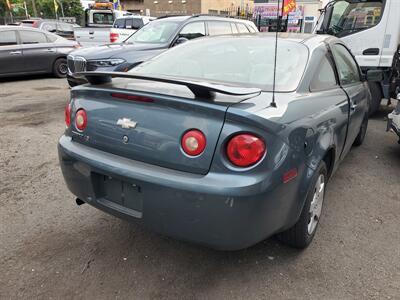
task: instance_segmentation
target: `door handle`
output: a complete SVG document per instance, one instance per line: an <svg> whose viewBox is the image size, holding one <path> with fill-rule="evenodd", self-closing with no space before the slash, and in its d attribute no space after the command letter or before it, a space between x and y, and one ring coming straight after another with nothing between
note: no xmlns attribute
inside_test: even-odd
<svg viewBox="0 0 400 300"><path fill-rule="evenodd" d="M46 50L45 51L45 52L50 53L55 53L56 51L52 49L48 49Z"/></svg>
<svg viewBox="0 0 400 300"><path fill-rule="evenodd" d="M352 103L350 107L350 109L354 111L357 107L358 105L356 103Z"/></svg>
<svg viewBox="0 0 400 300"><path fill-rule="evenodd" d="M12 51L8 54L13 55L21 55L22 53L22 51Z"/></svg>

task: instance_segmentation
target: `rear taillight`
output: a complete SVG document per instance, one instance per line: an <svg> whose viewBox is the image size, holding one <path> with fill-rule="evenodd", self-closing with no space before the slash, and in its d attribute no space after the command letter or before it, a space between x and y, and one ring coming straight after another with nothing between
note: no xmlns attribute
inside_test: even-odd
<svg viewBox="0 0 400 300"><path fill-rule="evenodd" d="M197 156L201 154L204 150L206 146L206 137L200 130L194 129L193 130L187 131L183 136L181 140L181 144L182 148L187 155L192 156Z"/></svg>
<svg viewBox="0 0 400 300"><path fill-rule="evenodd" d="M110 33L110 42L113 43L117 42L119 38L119 34L117 33Z"/></svg>
<svg viewBox="0 0 400 300"><path fill-rule="evenodd" d="M67 103L66 107L65 108L64 115L65 113L65 123L68 129L69 125L70 127L71 121L71 103Z"/></svg>
<svg viewBox="0 0 400 300"><path fill-rule="evenodd" d="M262 139L254 135L250 134L240 134L235 136L228 142L226 152L227 152L227 156L231 163L236 166L243 167L248 167L253 165L260 161L264 155L266 151L265 144Z"/></svg>
<svg viewBox="0 0 400 300"><path fill-rule="evenodd" d="M87 114L85 110L84 109L80 109L76 112L75 119L75 124L77 129L81 131L85 130L87 126Z"/></svg>

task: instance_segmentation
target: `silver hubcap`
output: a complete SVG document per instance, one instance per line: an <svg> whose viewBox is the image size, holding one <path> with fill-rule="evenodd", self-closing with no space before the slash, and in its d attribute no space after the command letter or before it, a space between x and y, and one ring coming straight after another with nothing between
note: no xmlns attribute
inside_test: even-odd
<svg viewBox="0 0 400 300"><path fill-rule="evenodd" d="M67 74L68 70L68 68L66 64L60 64L59 66L59 70L61 74Z"/></svg>
<svg viewBox="0 0 400 300"><path fill-rule="evenodd" d="M319 221L319 219L321 215L323 202L324 198L325 184L325 178L323 174L321 174L318 178L318 179L315 186L314 191L313 199L310 205L310 209L309 212L310 217L308 225L308 232L310 235L314 232Z"/></svg>

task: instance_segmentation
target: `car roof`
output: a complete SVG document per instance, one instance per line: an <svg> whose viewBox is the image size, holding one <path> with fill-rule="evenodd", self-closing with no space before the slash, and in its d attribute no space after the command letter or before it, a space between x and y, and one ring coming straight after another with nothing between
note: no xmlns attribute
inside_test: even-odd
<svg viewBox="0 0 400 300"><path fill-rule="evenodd" d="M288 33L278 33L278 40L284 40L293 42L305 45L311 51L312 51L324 44L331 44L335 42L339 42L344 43L339 39L330 35L310 34ZM268 42L274 41L276 37L276 33L268 32L262 32L260 33L237 34L229 35L223 35L208 37L203 38L210 41L214 40L219 41L225 39L228 43L230 39L242 38L245 39L258 39L265 44L265 40L269 40Z"/></svg>
<svg viewBox="0 0 400 300"><path fill-rule="evenodd" d="M135 18L139 19L148 18L150 19L153 18L155 19L155 17L148 16L136 15L124 15L126 16L122 16L115 19L120 19Z"/></svg>
<svg viewBox="0 0 400 300"><path fill-rule="evenodd" d="M250 23L251 21L233 18L228 17L224 16L209 15L205 15L199 14L200 15L182 16L165 16L159 17L152 22L165 20L168 21L183 22L181 23L192 21L190 20L215 21L237 22L239 23Z"/></svg>
<svg viewBox="0 0 400 300"><path fill-rule="evenodd" d="M237 22L241 22L246 23L251 21L247 20L235 18L234 18L226 16L211 15L205 14L197 14L199 15L194 15L189 18L196 19L207 20L211 20Z"/></svg>
<svg viewBox="0 0 400 300"><path fill-rule="evenodd" d="M286 40L306 45L308 48L313 49L318 47L324 43L330 44L334 41L339 41L339 39L335 37L328 35L317 34L299 33L290 33L284 32L278 34L278 40ZM254 36L263 39L275 39L277 33L269 33L264 32L260 33L251 34Z"/></svg>
<svg viewBox="0 0 400 300"><path fill-rule="evenodd" d="M35 31L45 33L45 34L49 34L51 32L41 30L41 29L30 27L14 26L10 26L4 25L6 26L0 26L0 31L5 30L29 31Z"/></svg>

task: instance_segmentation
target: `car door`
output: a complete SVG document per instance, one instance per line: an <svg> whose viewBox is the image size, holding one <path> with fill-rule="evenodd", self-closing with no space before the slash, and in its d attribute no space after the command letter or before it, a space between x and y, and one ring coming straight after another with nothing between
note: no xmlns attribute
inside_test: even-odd
<svg viewBox="0 0 400 300"><path fill-rule="evenodd" d="M18 42L18 36L15 30L2 30L0 33L0 75L3 75L19 73L24 71L23 66L22 51L21 46Z"/></svg>
<svg viewBox="0 0 400 300"><path fill-rule="evenodd" d="M349 100L344 90L340 87L337 76L333 59L331 54L327 48L325 54L320 58L317 70L313 70L313 76L310 85L310 89L311 95L316 107L321 107L325 111L320 115L324 115L323 119L317 121L320 127L317 129L322 131L326 130L326 122L322 120L330 120L329 123L334 124L333 138L336 148L337 158L339 158L345 147L348 128L349 114Z"/></svg>
<svg viewBox="0 0 400 300"><path fill-rule="evenodd" d="M343 154L345 155L350 149L360 130L361 125L368 112L368 98L367 91L364 84L361 80L361 76L359 68L354 58L348 49L342 44L337 43L330 46L331 48L335 62L341 87L345 91L349 98L350 103L348 131L347 136L346 143Z"/></svg>
<svg viewBox="0 0 400 300"><path fill-rule="evenodd" d="M53 44L48 40L46 35L43 32L31 30L20 30L19 33L22 46L24 65L26 72L50 72L52 69L52 65L56 55L56 50Z"/></svg>

